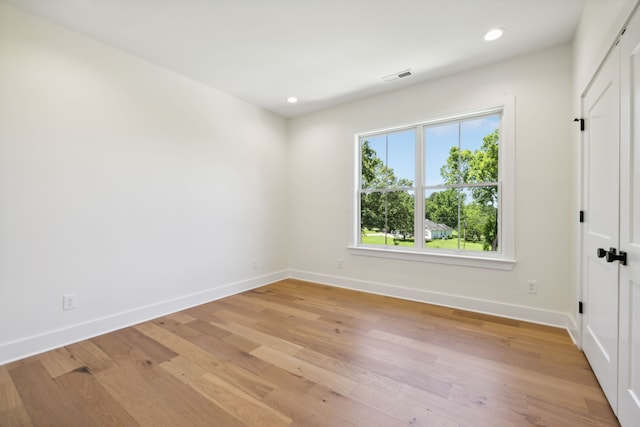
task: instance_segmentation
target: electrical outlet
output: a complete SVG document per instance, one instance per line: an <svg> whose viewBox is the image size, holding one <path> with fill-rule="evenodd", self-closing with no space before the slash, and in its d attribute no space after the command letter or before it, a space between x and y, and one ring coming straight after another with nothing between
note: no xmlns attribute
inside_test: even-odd
<svg viewBox="0 0 640 427"><path fill-rule="evenodd" d="M527 293L532 294L537 294L538 288L537 281L533 280L528 280L527 283Z"/></svg>
<svg viewBox="0 0 640 427"><path fill-rule="evenodd" d="M254 270L258 269L258 260L257 258L253 258L252 263L252 265Z"/></svg>
<svg viewBox="0 0 640 427"><path fill-rule="evenodd" d="M77 307L77 294L66 294L64 295L63 296L63 310L69 310L76 309Z"/></svg>
<svg viewBox="0 0 640 427"><path fill-rule="evenodd" d="M344 259L342 258L338 258L337 263L338 268L344 268Z"/></svg>

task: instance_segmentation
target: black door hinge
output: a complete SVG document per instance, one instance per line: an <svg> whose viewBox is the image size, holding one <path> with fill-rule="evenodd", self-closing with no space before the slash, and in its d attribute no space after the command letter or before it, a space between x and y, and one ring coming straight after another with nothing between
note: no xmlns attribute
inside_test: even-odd
<svg viewBox="0 0 640 427"><path fill-rule="evenodd" d="M583 314L583 303L584 302L580 301L578 303L578 312L579 314Z"/></svg>
<svg viewBox="0 0 640 427"><path fill-rule="evenodd" d="M581 118L576 118L575 117L574 122L579 122L580 124L580 130L583 131L585 130L585 120Z"/></svg>
<svg viewBox="0 0 640 427"><path fill-rule="evenodd" d="M579 221L580 223L584 223L585 218L585 214L584 211L581 210L579 213Z"/></svg>

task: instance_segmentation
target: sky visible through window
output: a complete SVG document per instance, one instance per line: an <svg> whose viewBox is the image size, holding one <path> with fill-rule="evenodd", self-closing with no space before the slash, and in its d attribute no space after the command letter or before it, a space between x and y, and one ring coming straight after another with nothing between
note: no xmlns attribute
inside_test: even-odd
<svg viewBox="0 0 640 427"><path fill-rule="evenodd" d="M438 124L425 127L426 148L425 152L425 169L426 178L425 185L429 186L438 185L444 183L440 173L442 166L446 164L450 148L459 144L461 149L473 152L480 148L484 137L500 127L500 115L491 115L478 118L474 118L457 123L450 123ZM367 137L370 147L376 151L377 155L388 167L392 168L395 175L398 179L406 179L415 184L415 129L410 129L382 135Z"/></svg>

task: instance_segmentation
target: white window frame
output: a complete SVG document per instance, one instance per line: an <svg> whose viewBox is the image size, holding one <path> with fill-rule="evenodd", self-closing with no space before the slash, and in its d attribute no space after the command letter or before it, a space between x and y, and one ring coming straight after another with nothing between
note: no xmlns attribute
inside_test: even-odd
<svg viewBox="0 0 640 427"><path fill-rule="evenodd" d="M354 186L354 217L352 243L349 247L350 253L357 255L409 261L437 263L503 270L511 270L515 262L515 124L515 98L505 97L490 105L486 105L480 108L464 108L457 111L467 111L467 113L448 115L399 126L357 133L355 137L354 152L355 163ZM493 113L502 113L500 131L498 183L499 189L499 222L500 252L450 250L384 245L362 245L359 238L361 213L360 208L361 152L360 141L362 137L416 128L416 169L422 175L424 136L424 127L436 124L467 119ZM423 221L424 213L424 200L416 202L415 223L415 240L424 239ZM416 198L419 192L423 193L424 182L415 182Z"/></svg>

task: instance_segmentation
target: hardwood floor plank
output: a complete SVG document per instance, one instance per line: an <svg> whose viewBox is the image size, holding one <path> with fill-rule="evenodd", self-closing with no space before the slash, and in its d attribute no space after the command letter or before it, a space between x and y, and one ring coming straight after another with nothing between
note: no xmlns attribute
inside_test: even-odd
<svg viewBox="0 0 640 427"><path fill-rule="evenodd" d="M271 365L246 352L242 351L223 341L214 337L206 336L202 334L190 340L191 342L209 354L209 359L216 364L215 371L217 375L246 392L259 398L270 392L272 388L269 384L260 379L259 373L267 368ZM182 328L173 332L185 332ZM186 336L193 336L190 332Z"/></svg>
<svg viewBox="0 0 640 427"><path fill-rule="evenodd" d="M86 367L93 373L95 373L108 368L112 366L111 358L95 344L90 341L83 341L78 343L71 345L65 347L70 354L85 367Z"/></svg>
<svg viewBox="0 0 640 427"><path fill-rule="evenodd" d="M17 427L32 427L34 426L29 415L23 405L6 410L0 410L0 426Z"/></svg>
<svg viewBox="0 0 640 427"><path fill-rule="evenodd" d="M81 368L56 378L55 381L60 387L66 391L66 395L76 408L81 408L84 426L120 426L124 427L133 426L138 426L138 424L128 413L96 380L88 370L84 370Z"/></svg>
<svg viewBox="0 0 640 427"><path fill-rule="evenodd" d="M292 373L275 365L271 365L268 369L260 373L260 377L272 385L276 389L285 389L297 393L303 394L308 392L316 383L300 375Z"/></svg>
<svg viewBox="0 0 640 427"><path fill-rule="evenodd" d="M242 351L248 353L261 345L261 344L237 335L232 334L225 337L221 340L230 345L231 345L237 349Z"/></svg>
<svg viewBox="0 0 640 427"><path fill-rule="evenodd" d="M0 412L12 410L23 405L20 398L17 390L5 366L0 366Z"/></svg>
<svg viewBox="0 0 640 427"><path fill-rule="evenodd" d="M133 328L165 347L170 349L176 355L183 355L189 359L191 363L196 363L206 369L212 369L218 366L219 362L219 358L204 350L198 346L150 322L146 322L135 326ZM164 361L172 359L174 357L163 360Z"/></svg>
<svg viewBox="0 0 640 427"><path fill-rule="evenodd" d="M200 331L191 327L187 324L183 324L176 321L167 317L161 317L161 318L153 320L152 323L159 326L164 329L189 341L192 341L197 338L204 334Z"/></svg>
<svg viewBox="0 0 640 427"><path fill-rule="evenodd" d="M237 427L246 425L237 419L186 383L159 366L155 365L142 364L138 366L138 371L153 387L164 401L169 402L174 410L182 420L182 425L195 426L206 426L211 424L213 420L220 425L232 427ZM163 365L172 362L167 360Z"/></svg>
<svg viewBox="0 0 640 427"><path fill-rule="evenodd" d="M548 393L558 394L562 400L572 396L571 390L575 387L576 379L586 372L590 377L589 385L593 385L593 374L588 368L583 360L579 367L556 366L549 366L545 368L541 362L537 360L519 369L511 368L502 361L492 362L490 357L487 361L484 353L472 352L473 356L468 352L441 347L436 345L403 337L376 330L368 334L393 343L419 351L425 351L440 355L445 368L440 370L446 376L439 376L437 370L430 373L445 381L453 381L457 377L461 378L470 377L483 377L487 371L491 375L485 378L488 382L492 377L503 378L512 378L533 388L542 390L541 394ZM557 387L565 386L560 392L549 391L548 384ZM531 379L535 379L537 384L530 384ZM565 378L572 380L564 382L559 380ZM466 370L459 369L462 366L470 368Z"/></svg>
<svg viewBox="0 0 640 427"><path fill-rule="evenodd" d="M231 300L253 304L268 309L280 312L286 315L308 320L317 320L321 315L293 307L292 306L273 302L263 298L256 298L243 294L242 294L232 296Z"/></svg>
<svg viewBox="0 0 640 427"><path fill-rule="evenodd" d="M182 425L183 421L178 409L170 401L159 394L153 385L140 374L134 364L154 364L149 360L134 361L130 360L120 360L117 365L107 370L95 374L96 379L104 388L129 414L140 426L173 426Z"/></svg>
<svg viewBox="0 0 640 427"><path fill-rule="evenodd" d="M198 319L194 317L187 314L183 312L179 312L171 314L170 314L164 317L171 319L179 323L184 324L190 323L195 321Z"/></svg>
<svg viewBox="0 0 640 427"><path fill-rule="evenodd" d="M190 308L181 312L189 316L207 322L220 320L215 314L216 301L210 303Z"/></svg>
<svg viewBox="0 0 640 427"><path fill-rule="evenodd" d="M212 384L212 388L207 389L216 391L212 395L209 391L208 396L213 397L220 405L237 418L242 420L249 425L254 426L276 427L289 425L292 420L284 415L227 382L217 376L207 372L202 378L207 382Z"/></svg>
<svg viewBox="0 0 640 427"><path fill-rule="evenodd" d="M11 378L8 372L8 368L7 365L0 365L0 384L12 382Z"/></svg>
<svg viewBox="0 0 640 427"><path fill-rule="evenodd" d="M324 385L341 394L348 395L355 387L357 383L349 378L345 378L340 375L327 370L285 353L283 353L266 346L262 346L252 352L251 354L287 371L294 374L303 376L313 382Z"/></svg>
<svg viewBox="0 0 640 427"><path fill-rule="evenodd" d="M455 420L464 426L475 427L513 427L513 422L503 418L495 417L492 413L480 408L461 404L447 398L432 394L411 386L404 386L400 392L398 398L418 407L426 410L433 414L438 418L442 418L446 419L453 416Z"/></svg>
<svg viewBox="0 0 640 427"><path fill-rule="evenodd" d="M601 426L610 425L618 425L617 420L611 411L609 419L598 417L593 417L581 411L573 410L547 400L529 396L528 398L529 402L527 414L527 418L534 420L539 425L561 425L569 427Z"/></svg>
<svg viewBox="0 0 640 427"><path fill-rule="evenodd" d="M387 360L381 355L375 356L377 349L366 346L352 346L352 340L339 337L330 338L333 333L329 331L321 333L316 339L315 334L319 331L313 328L303 332L289 331L281 332L302 345L307 349L332 358L345 361L362 369L385 377L398 383L406 383L429 390L431 392L446 396L450 391L451 383L440 381L426 373L418 375L413 371L395 363L391 360ZM420 363L432 363L436 360L434 355L427 352L421 353L412 350L404 350ZM388 342L381 342L374 344L387 351L391 347ZM362 342L364 336L358 336L357 341ZM424 371L425 365L419 368Z"/></svg>
<svg viewBox="0 0 640 427"><path fill-rule="evenodd" d="M236 387L204 369L189 362L186 358L177 357L162 364L162 368L178 379L188 384L208 399L234 417L250 426L287 426L292 422L289 418Z"/></svg>
<svg viewBox="0 0 640 427"><path fill-rule="evenodd" d="M233 322L228 321L224 323L217 323L211 322L213 325L258 343L268 346L273 349L288 354L296 354L302 347L302 346L289 342L276 336L253 329L247 327Z"/></svg>
<svg viewBox="0 0 640 427"><path fill-rule="evenodd" d="M203 334L217 338L222 339L228 337L237 337L233 334L231 332L213 325L198 318L197 320L188 324L189 327L199 331Z"/></svg>
<svg viewBox="0 0 640 427"><path fill-rule="evenodd" d="M31 421L34 425L86 426L83 419L84 412L73 404L68 397L67 392L64 388L57 384L40 360L35 360L31 363L21 365L9 370L10 374Z"/></svg>
<svg viewBox="0 0 640 427"><path fill-rule="evenodd" d="M257 375L261 372L269 367L269 363L264 362L250 353L252 351L260 345L253 345L248 351L242 350L230 343L226 341L207 336L200 336L193 340L196 345L209 352L217 355L221 358L232 363L242 369Z"/></svg>
<svg viewBox="0 0 640 427"><path fill-rule="evenodd" d="M321 354L311 350L303 349L295 355L296 358L335 373L343 377L354 381L359 384L366 385L373 389L383 392L389 396L396 396L401 386L399 383L383 375L370 371L352 363Z"/></svg>
<svg viewBox="0 0 640 427"><path fill-rule="evenodd" d="M515 424L522 423L522 418L519 414L527 410L527 400L524 393L518 393L509 389L499 382L476 381L472 383L468 382L465 383L461 382L454 384L448 398L456 407L460 406L476 408L488 414L493 418L499 419Z"/></svg>
<svg viewBox="0 0 640 427"><path fill-rule="evenodd" d="M477 355L471 356L467 353L455 349L417 340L378 330L373 330L368 335L390 343L400 347L404 347L417 352L424 352L428 354L438 354L438 359L427 372L446 382L453 382L458 378L479 378L486 382L494 378L506 378L511 377L520 381L528 379L532 370L526 369L519 369L494 362ZM544 382L545 377L540 376L540 382ZM493 367L503 368L497 370Z"/></svg>
<svg viewBox="0 0 640 427"><path fill-rule="evenodd" d="M423 406L416 405L412 402L406 400L397 395L392 397L364 385L358 385L352 393L350 397L369 407L373 408L399 420L406 420L410 426L423 427L439 426L446 427L460 427L461 425L456 419L455 414L437 414Z"/></svg>
<svg viewBox="0 0 640 427"><path fill-rule="evenodd" d="M211 322L211 323L220 322L231 322L247 327L252 328L260 322L255 313L249 310L244 310L234 305L231 305L227 308L216 311L217 320Z"/></svg>
<svg viewBox="0 0 640 427"><path fill-rule="evenodd" d="M332 413L322 401L316 398L312 399L306 395L300 394L288 389L277 389L263 400L266 404L282 413L294 421L289 426L307 427L349 426L348 424L338 418L336 414Z"/></svg>
<svg viewBox="0 0 640 427"><path fill-rule="evenodd" d="M72 371L83 366L82 362L78 361L73 354L68 351L65 347L46 352L36 357L40 359L43 365L49 373L54 378Z"/></svg>
<svg viewBox="0 0 640 427"><path fill-rule="evenodd" d="M611 421L613 419L610 408L602 399L594 400L596 399L584 398L589 414L593 415L598 418Z"/></svg>
<svg viewBox="0 0 640 427"><path fill-rule="evenodd" d="M106 354L111 358L113 358L120 355L120 356L129 354L133 347L127 343L117 336L115 332L91 338L91 342L95 344Z"/></svg>
<svg viewBox="0 0 640 427"><path fill-rule="evenodd" d="M145 354L147 358L157 364L161 363L177 355L177 353L158 341L147 336L135 327L118 330L119 331L112 333L130 346L137 349Z"/></svg>
<svg viewBox="0 0 640 427"><path fill-rule="evenodd" d="M321 401L329 412L340 421L339 425L370 426L389 427L410 425L411 420L410 418L398 420L380 411L376 408L370 407L363 404L358 401L319 384L313 387L307 394L308 397Z"/></svg>

